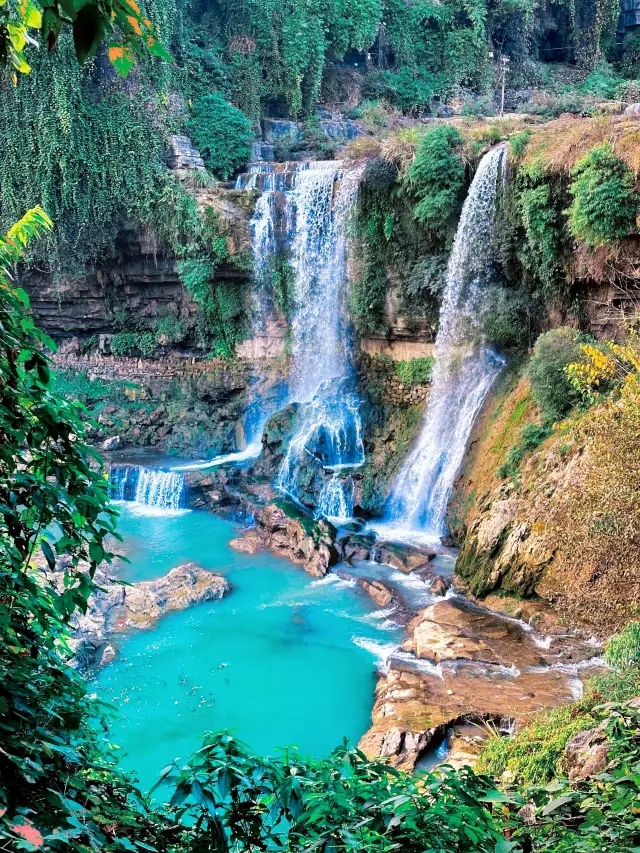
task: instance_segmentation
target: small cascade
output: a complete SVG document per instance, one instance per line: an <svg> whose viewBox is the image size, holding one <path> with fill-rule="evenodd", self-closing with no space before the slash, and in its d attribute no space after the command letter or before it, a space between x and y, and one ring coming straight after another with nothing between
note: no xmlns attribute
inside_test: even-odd
<svg viewBox="0 0 640 853"><path fill-rule="evenodd" d="M185 505L186 485L183 475L175 471L125 465L111 465L108 472L112 499L131 502L154 508L175 511L180 509Z"/></svg>
<svg viewBox="0 0 640 853"><path fill-rule="evenodd" d="M393 531L419 531L437 538L445 533L447 504L462 461L473 425L488 392L504 364L504 360L486 345L482 331L493 258L492 246L496 201L506 148L498 145L482 158L463 208L447 270L447 278L436 343L436 360L424 423L416 445L405 462L395 482L387 508L386 522Z"/></svg>
<svg viewBox="0 0 640 853"><path fill-rule="evenodd" d="M336 523L345 523L353 519L354 501L354 488L352 478L342 479L336 471L325 484L320 494L318 501L317 515L324 517Z"/></svg>
<svg viewBox="0 0 640 853"><path fill-rule="evenodd" d="M344 383L326 382L320 388L317 395L306 407L297 430L290 442L284 459L278 473L275 487L298 501L298 487L302 470L315 462L324 469L336 472L346 468L359 467L364 463L364 449L358 397L353 393L347 393L344 389Z"/></svg>

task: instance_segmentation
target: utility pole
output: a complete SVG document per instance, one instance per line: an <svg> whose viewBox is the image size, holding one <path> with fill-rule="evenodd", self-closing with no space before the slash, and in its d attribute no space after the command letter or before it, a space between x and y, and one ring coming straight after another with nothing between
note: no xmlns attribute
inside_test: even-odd
<svg viewBox="0 0 640 853"><path fill-rule="evenodd" d="M501 97L500 116L502 117L504 113L505 90L507 70L509 62L509 57L501 54L500 61L501 85Z"/></svg>

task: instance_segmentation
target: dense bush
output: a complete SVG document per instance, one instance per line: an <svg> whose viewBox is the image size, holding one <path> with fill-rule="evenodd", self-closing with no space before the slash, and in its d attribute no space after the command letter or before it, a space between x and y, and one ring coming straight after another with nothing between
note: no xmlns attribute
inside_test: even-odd
<svg viewBox="0 0 640 853"><path fill-rule="evenodd" d="M592 703L584 702L573 705L563 706L538 716L532 723L512 737L492 736L481 754L477 767L479 771L502 779L510 785L527 784L544 785L556 775L562 776L563 770L561 764L566 744L576 733L590 728L598 723L602 716L592 712Z"/></svg>
<svg viewBox="0 0 640 853"><path fill-rule="evenodd" d="M573 200L568 211L570 231L575 238L593 246L613 243L635 231L638 206L634 176L623 161L615 155L609 142L592 148L573 168L570 189Z"/></svg>
<svg viewBox="0 0 640 853"><path fill-rule="evenodd" d="M217 92L197 99L193 104L191 119L187 122L187 129L196 147L202 155L209 170L222 179L226 179L247 163L251 155L251 149L254 133L251 122L240 110L229 103Z"/></svg>
<svg viewBox="0 0 640 853"><path fill-rule="evenodd" d="M123 356L134 354L139 354L147 358L153 355L157 347L156 335L149 331L144 332L120 332L114 335L111 341L111 351L114 355Z"/></svg>
<svg viewBox="0 0 640 853"><path fill-rule="evenodd" d="M413 385L426 383L430 381L432 369L435 362L434 357L425 357L423 358L414 358L397 362L394 365L394 369L397 376L404 384Z"/></svg>
<svg viewBox="0 0 640 853"><path fill-rule="evenodd" d="M465 168L460 153L462 138L458 130L450 125L439 125L429 131L420 139L415 157L408 171L408 181L418 201L415 207L415 215L428 229L437 233L450 228L457 216L463 201L465 185Z"/></svg>
<svg viewBox="0 0 640 853"><path fill-rule="evenodd" d="M569 381L565 369L570 364L581 360L582 352L580 348L581 336L576 330L566 327L561 327L540 335L535 344L527 371L532 390L532 394L540 410L544 424L560 420L564 416L580 401L581 395Z"/></svg>
<svg viewBox="0 0 640 853"><path fill-rule="evenodd" d="M509 450L505 461L499 468L497 472L497 476L502 479L515 478L519 472L520 466L525 457L539 447L542 443L551 433L551 429L547 426L539 426L535 424L528 424L522 429L519 441Z"/></svg>

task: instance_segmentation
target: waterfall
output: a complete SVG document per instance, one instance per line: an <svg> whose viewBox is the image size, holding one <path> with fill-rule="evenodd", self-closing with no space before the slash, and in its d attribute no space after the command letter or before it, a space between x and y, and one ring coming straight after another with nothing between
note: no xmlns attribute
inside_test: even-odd
<svg viewBox="0 0 640 853"><path fill-rule="evenodd" d="M325 484L320 494L318 501L317 515L338 523L348 522L353 516L354 500L354 491L353 482L350 478L346 480L340 478L339 473L334 473L331 478Z"/></svg>
<svg viewBox="0 0 640 853"><path fill-rule="evenodd" d="M254 272L253 303L253 323L254 331L262 330L267 319L274 314L272 286L272 276L274 269L274 262L279 249L277 240L278 196L285 192L289 179L288 164L282 164L282 168L276 169L281 164L267 163L261 163L250 166L250 172L237 176L236 189L258 189L262 192L257 200L253 215L250 221L251 248Z"/></svg>
<svg viewBox="0 0 640 853"><path fill-rule="evenodd" d="M123 465L110 465L108 471L112 500L126 501L158 509L176 511L184 506L186 489L186 484L183 476L175 471L170 471L152 468Z"/></svg>
<svg viewBox="0 0 640 853"><path fill-rule="evenodd" d="M290 394L292 400L310 401L321 383L346 374L349 357L345 306L347 277L346 266L346 221L356 202L361 171L357 169L343 170L340 161L317 161L294 173L293 189L287 195L291 228L291 263L294 273L292 316L294 379Z"/></svg>
<svg viewBox="0 0 640 853"><path fill-rule="evenodd" d="M346 170L337 161L318 161L294 173L292 190L287 194L288 217L291 233L291 263L294 274L292 301L293 363L288 400L304 403L303 413L277 476L275 486L295 500L299 500L299 477L311 459L331 470L360 465L365 461L358 400L353 388L346 305L347 276L346 261L346 223L356 203L361 170Z"/></svg>
<svg viewBox="0 0 640 853"><path fill-rule="evenodd" d="M406 531L421 531L435 538L446 532L446 510L455 479L461 465L472 428L486 395L505 362L485 344L482 331L493 257L492 247L498 182L506 151L505 146L498 146L487 153L481 161L464 204L448 266L446 283L435 347L436 357L430 394L421 433L414 448L406 460L396 480L388 503L386 520L390 527Z"/></svg>
<svg viewBox="0 0 640 853"><path fill-rule="evenodd" d="M358 398L354 393L347 393L344 389L345 383L327 382L318 389L318 393L306 407L300 423L288 446L286 454L277 475L275 487L295 500L299 500L298 485L303 467L308 467L310 461L316 460L325 470L338 471L345 468L358 467L364 463L364 450Z"/></svg>

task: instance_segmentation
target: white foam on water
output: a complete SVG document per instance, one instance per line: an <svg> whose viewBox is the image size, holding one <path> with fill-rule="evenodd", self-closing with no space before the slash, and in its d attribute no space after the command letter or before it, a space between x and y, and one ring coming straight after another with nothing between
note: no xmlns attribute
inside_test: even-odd
<svg viewBox="0 0 640 853"><path fill-rule="evenodd" d="M216 456L212 459L199 461L179 466L175 466L171 470L177 472L205 470L231 463L241 462L256 458L260 455L262 445L260 439L248 445L244 450Z"/></svg>
<svg viewBox="0 0 640 853"><path fill-rule="evenodd" d="M389 659L393 653L397 651L399 647L397 643L383 643L373 639L354 635L352 638L352 643L368 652L384 667L388 664Z"/></svg>
<svg viewBox="0 0 640 853"><path fill-rule="evenodd" d="M387 541L419 546L441 547L440 536L427 531L422 531L416 530L398 523L372 520L368 522L366 529L376 534L377 538L381 541Z"/></svg>
<svg viewBox="0 0 640 853"><path fill-rule="evenodd" d="M437 677L441 680L444 680L443 666L440 664L436 664L426 659L416 658L414 654L401 650L397 650L393 655L394 660L424 674L431 675Z"/></svg>

